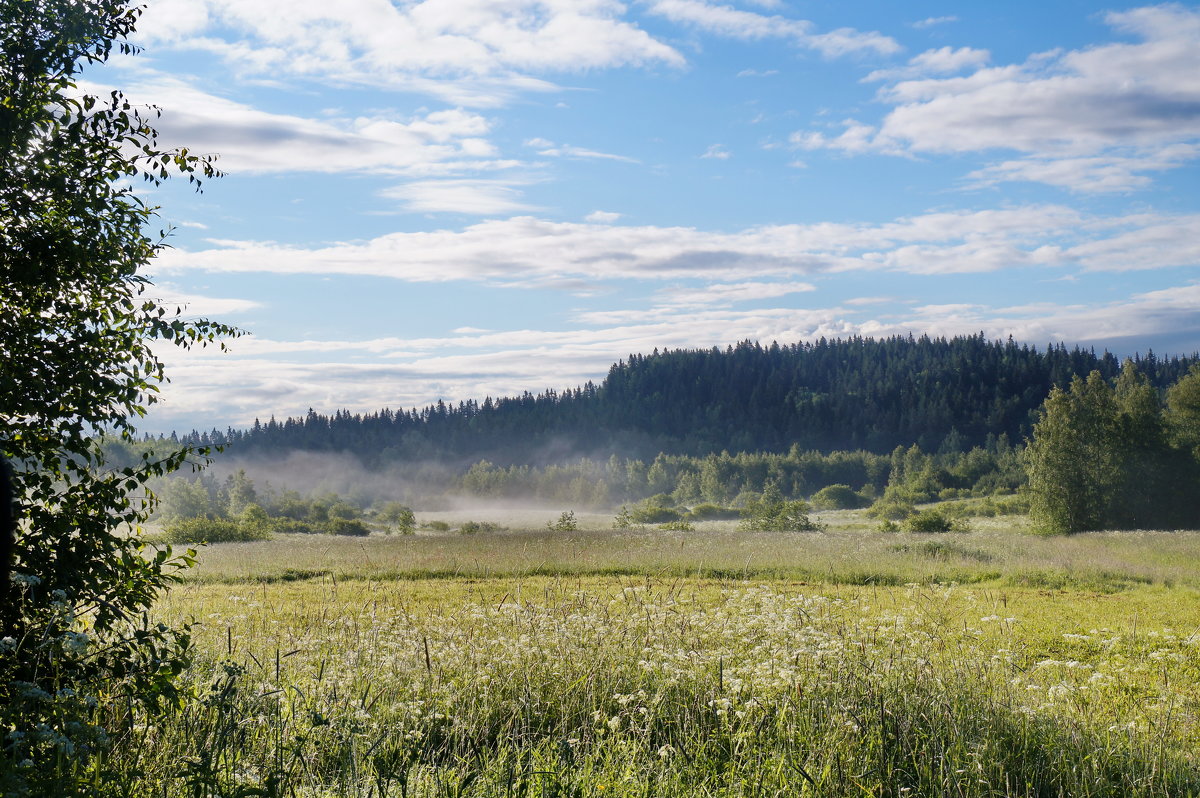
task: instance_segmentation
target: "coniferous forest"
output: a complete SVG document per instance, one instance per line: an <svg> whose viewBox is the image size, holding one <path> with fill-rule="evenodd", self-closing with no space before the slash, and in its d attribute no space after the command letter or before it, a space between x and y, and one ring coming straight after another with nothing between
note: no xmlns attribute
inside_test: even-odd
<svg viewBox="0 0 1200 798"><path fill-rule="evenodd" d="M1008 341L988 341L982 334L948 339L923 337L857 338L790 344L743 342L725 349L657 351L615 363L602 383L521 396L361 414L339 411L329 417L310 410L304 417L258 421L249 429L189 433L185 443L227 445L233 455L271 455L297 450L352 453L370 464L415 461L471 462L484 459L500 465L559 462L582 456L605 458L611 455L652 459L659 454L702 456L723 451L856 450L883 453L915 444L925 451L961 451L990 445L1003 436L1015 443L1027 437L1050 390L1095 370L1111 381L1121 369L1115 355L1055 344L1044 349ZM1197 356L1161 358L1149 354L1133 359L1153 387L1162 390L1185 374Z"/></svg>

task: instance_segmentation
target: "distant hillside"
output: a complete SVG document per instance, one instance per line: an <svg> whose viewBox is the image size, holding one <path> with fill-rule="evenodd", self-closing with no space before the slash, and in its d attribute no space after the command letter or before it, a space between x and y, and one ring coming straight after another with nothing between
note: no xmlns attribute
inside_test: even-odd
<svg viewBox="0 0 1200 798"><path fill-rule="evenodd" d="M234 455L262 455L298 450L350 452L369 462L428 460L467 462L485 458L500 464L559 461L582 455L604 458L613 453L648 458L660 452L699 455L722 451L784 451L795 445L802 449L887 451L916 443L926 450L984 445L990 436L1024 437L1050 388L1097 369L1111 379L1121 366L1115 356L1058 345L1044 350L1011 342L988 341L981 335L950 339L898 337L879 340L860 338L785 345L744 342L726 349L665 351L633 356L612 366L604 381L565 391L431 406L421 410L380 412L359 415L341 411L330 417L311 412L305 417L255 424L252 429L185 435L193 443L228 443ZM1184 374L1197 358L1157 358L1153 354L1135 359L1154 385L1163 388Z"/></svg>

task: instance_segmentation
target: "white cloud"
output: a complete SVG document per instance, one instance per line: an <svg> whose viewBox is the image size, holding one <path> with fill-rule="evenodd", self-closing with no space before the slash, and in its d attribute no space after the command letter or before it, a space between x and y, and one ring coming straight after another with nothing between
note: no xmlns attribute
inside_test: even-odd
<svg viewBox="0 0 1200 798"><path fill-rule="evenodd" d="M730 158L731 154L720 144L714 144L709 146L707 150L699 157L703 159L709 159L726 160Z"/></svg>
<svg viewBox="0 0 1200 798"><path fill-rule="evenodd" d="M1178 144L1147 151L1140 154L1122 155L1117 151L1100 156L1055 158L1049 157L1030 157L1005 161L982 168L967 175L967 179L976 187L991 186L1003 182L1023 181L1038 182L1080 192L1093 193L1120 192L1148 187L1152 181L1146 172L1161 172L1180 167L1200 154L1200 146L1193 144Z"/></svg>
<svg viewBox="0 0 1200 798"><path fill-rule="evenodd" d="M992 210L933 212L880 224L765 225L731 233L701 231L694 228L555 222L526 216L480 222L460 230L396 233L361 242L338 243L310 249L264 242L212 240L213 248L197 251L167 250L155 261L158 271L193 269L213 271L376 275L417 282L469 280L509 285L559 285L575 290L581 281L702 279L757 280L853 270L888 270L926 274L971 273L1030 267L1111 271L1200 265L1200 215L1145 214L1126 217L1089 217L1065 206L1039 205ZM413 209L483 213L519 201L502 186L479 185L480 181L433 181L429 186L414 184L395 191Z"/></svg>
<svg viewBox="0 0 1200 798"><path fill-rule="evenodd" d="M596 210L584 217L586 222L598 224L610 224L619 220L623 214L615 212Z"/></svg>
<svg viewBox="0 0 1200 798"><path fill-rule="evenodd" d="M553 142L542 138L535 138L527 141L525 145L537 149L539 155L550 157L564 157L580 159L591 159L610 160L631 163L640 163L637 159L622 155L607 153L570 145L557 145Z"/></svg>
<svg viewBox="0 0 1200 798"><path fill-rule="evenodd" d="M911 24L913 28L922 29L953 22L958 21L958 17L953 15L945 16L929 17Z"/></svg>
<svg viewBox="0 0 1200 798"><path fill-rule="evenodd" d="M742 78L745 77L769 77L779 74L779 70L775 69L762 70L748 69L743 69L736 74L736 77Z"/></svg>
<svg viewBox="0 0 1200 798"><path fill-rule="evenodd" d="M407 211L435 213L457 213L473 215L501 215L535 208L523 201L521 192L513 181L465 179L416 181L387 189L379 193L385 198L399 200Z"/></svg>
<svg viewBox="0 0 1200 798"><path fill-rule="evenodd" d="M495 147L487 139L492 123L481 115L460 109L440 110L403 118L369 117L315 119L293 115L271 113L198 90L175 78L143 73L124 91L132 103L160 106L166 110L156 124L164 147L186 145L192 152L219 154L218 167L232 174L255 174L285 172L364 172L413 175L450 174L467 171L504 169L518 162L497 159ZM112 87L81 81L83 91L103 97Z"/></svg>
<svg viewBox="0 0 1200 798"><path fill-rule="evenodd" d="M246 2L239 0L166 0L150 5L138 27L139 42L204 51L224 59L246 75L281 80L300 78L338 84L421 91L436 94L457 104L480 105L501 103L514 92L549 89L549 84L528 75L540 71L576 72L589 69L656 64L682 66L685 60L677 51L622 18L626 6L613 0L503 0L428 0L398 4L381 0Z"/></svg>
<svg viewBox="0 0 1200 798"><path fill-rule="evenodd" d="M876 137L877 129L873 126L864 124L853 119L847 119L842 122L844 129L838 136L829 137L819 132L809 131L797 131L788 138L793 146L807 150L834 149L850 154L857 154L882 151L891 154L903 154L898 148L887 149Z"/></svg>
<svg viewBox="0 0 1200 798"><path fill-rule="evenodd" d="M723 306L743 302L775 298L797 293L815 291L816 287L810 283L801 282L773 283L752 281L740 283L716 283L697 288L677 288L665 290L659 293L660 307L686 307Z"/></svg>
<svg viewBox="0 0 1200 798"><path fill-rule="evenodd" d="M990 61L990 53L986 50L963 47L955 49L947 46L941 48L928 50L912 58L905 67L873 71L864 78L862 82L871 82L885 80L909 79L934 75L949 75L969 69L978 69Z"/></svg>
<svg viewBox="0 0 1200 798"><path fill-rule="evenodd" d="M891 38L875 32L861 32L847 27L824 33L816 33L812 22L775 15L769 16L699 0L653 0L649 11L677 23L686 24L716 34L743 40L756 40L770 38L788 39L797 45L815 50L829 57L867 50L885 54L900 51L900 45Z"/></svg>
<svg viewBox="0 0 1200 798"><path fill-rule="evenodd" d="M1025 154L1026 160L1008 161L973 174L979 182L1029 178L1082 191L1126 190L1147 184L1145 173L1172 168L1195 156L1200 127L1200 11L1172 4L1107 14L1109 25L1138 39L1065 52L1032 55L1024 64L981 68L964 77L908 79L880 89L879 99L894 106L878 126L847 119L845 132L834 136L800 130L792 136L796 146L836 148L848 152L962 153L1007 150ZM982 58L982 51L944 49L930 52L922 67L968 66Z"/></svg>

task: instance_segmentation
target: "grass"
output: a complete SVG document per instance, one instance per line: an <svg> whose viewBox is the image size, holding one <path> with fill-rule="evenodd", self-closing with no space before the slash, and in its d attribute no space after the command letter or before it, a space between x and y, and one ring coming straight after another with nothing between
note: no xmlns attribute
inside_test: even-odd
<svg viewBox="0 0 1200 798"><path fill-rule="evenodd" d="M837 511L820 515L830 526L824 533L739 532L731 521L695 522L696 531L668 531L653 527L622 531L603 527L595 516L583 516L579 532L548 532L543 524L522 529L511 517L500 516L496 521L512 530L463 536L453 532L353 539L314 535L279 536L271 541L208 547L191 579L229 583L294 579L303 573L346 579L397 580L590 575L792 580L836 584L980 583L1055 588L1078 586L1098 590L1118 590L1137 584L1200 585L1200 532L1123 532L1045 538L1026 533L1023 518L974 519L970 533L911 534L879 533L861 511Z"/></svg>
<svg viewBox="0 0 1200 798"><path fill-rule="evenodd" d="M158 795L437 796L1200 796L1200 533L1138 533L1040 539L1007 527L1014 519L990 519L964 535L876 534L859 512L825 513L828 533L735 533L728 523L699 523L695 532L612 531L582 516L580 532L513 531L340 540L305 536L207 548L195 577L169 594L159 611L170 620L194 619L199 662L187 677L197 696L164 727L140 727L127 747L131 787Z"/></svg>

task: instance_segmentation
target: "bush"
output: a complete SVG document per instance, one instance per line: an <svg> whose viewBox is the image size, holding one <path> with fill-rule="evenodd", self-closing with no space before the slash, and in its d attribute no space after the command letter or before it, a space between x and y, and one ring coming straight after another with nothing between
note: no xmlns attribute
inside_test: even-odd
<svg viewBox="0 0 1200 798"><path fill-rule="evenodd" d="M681 520L684 516L678 510L654 504L643 503L635 506L628 512L632 523L645 524L657 524Z"/></svg>
<svg viewBox="0 0 1200 798"><path fill-rule="evenodd" d="M271 527L274 532L282 534L319 534L325 530L310 522L284 517L277 517L272 519Z"/></svg>
<svg viewBox="0 0 1200 798"><path fill-rule="evenodd" d="M612 525L614 529L629 529L637 524L632 517L632 513L626 504L622 506L618 513L614 516L614 520Z"/></svg>
<svg viewBox="0 0 1200 798"><path fill-rule="evenodd" d="M415 516L411 508L398 502L391 501L384 504L379 513L379 520L403 534L412 534L416 526Z"/></svg>
<svg viewBox="0 0 1200 798"><path fill-rule="evenodd" d="M863 497L851 489L849 485L843 484L832 484L821 489L812 496L812 504L814 508L827 510L856 509L864 505Z"/></svg>
<svg viewBox="0 0 1200 798"><path fill-rule="evenodd" d="M270 539L270 533L266 528L251 524L243 524L236 521L202 518L191 518L171 523L165 527L163 537L167 542L179 544L245 542Z"/></svg>
<svg viewBox="0 0 1200 798"><path fill-rule="evenodd" d="M447 522L441 521L429 521L423 525L423 528L433 531L445 532L450 530L450 526Z"/></svg>
<svg viewBox="0 0 1200 798"><path fill-rule="evenodd" d="M715 520L723 520L734 519L740 517L740 511L734 508L729 508L710 503L706 503L695 506L684 517L688 520L694 521Z"/></svg>
<svg viewBox="0 0 1200 798"><path fill-rule="evenodd" d="M867 515L874 518L893 520L902 520L913 514L915 508L910 502L886 495L874 503L867 511Z"/></svg>
<svg viewBox="0 0 1200 798"><path fill-rule="evenodd" d="M916 512L903 521L905 531L917 533L941 533L957 531L964 532L970 530L964 519L951 519L937 507Z"/></svg>
<svg viewBox="0 0 1200 798"><path fill-rule="evenodd" d="M686 519L680 519L682 520L668 522L664 523L659 526L659 529L666 531L694 531L695 527Z"/></svg>
<svg viewBox="0 0 1200 798"><path fill-rule="evenodd" d="M504 528L495 523L489 522L468 521L460 525L459 530L459 534L470 535L484 533L492 533L500 531Z"/></svg>
<svg viewBox="0 0 1200 798"><path fill-rule="evenodd" d="M361 537L370 535L370 530L362 521L342 518L332 518L326 526L328 533L336 535Z"/></svg>
<svg viewBox="0 0 1200 798"><path fill-rule="evenodd" d="M546 525L548 530L558 532L568 532L577 531L578 525L575 516L574 511L563 511L556 522L550 522Z"/></svg>
<svg viewBox="0 0 1200 798"><path fill-rule="evenodd" d="M354 506L344 501L338 500L328 507L327 511L329 518L343 520L355 520L361 517L361 512Z"/></svg>
<svg viewBox="0 0 1200 798"><path fill-rule="evenodd" d="M741 526L742 530L755 531L820 531L825 528L821 523L809 518L808 514L810 507L807 502L796 500L783 500L775 483L769 483L764 489L761 496L751 499L742 511L743 520Z"/></svg>

